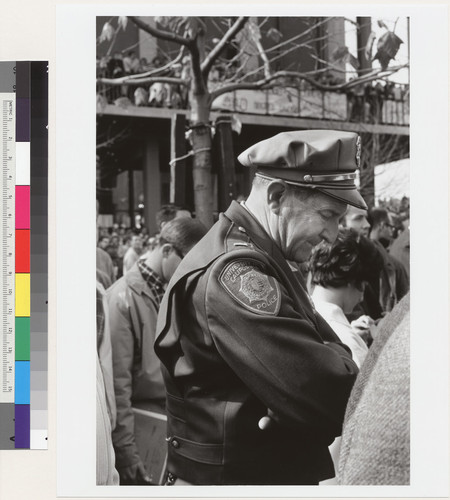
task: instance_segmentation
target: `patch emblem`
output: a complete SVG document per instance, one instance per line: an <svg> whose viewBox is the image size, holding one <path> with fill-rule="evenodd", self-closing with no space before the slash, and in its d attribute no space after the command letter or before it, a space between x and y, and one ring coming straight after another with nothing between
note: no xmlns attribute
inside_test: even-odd
<svg viewBox="0 0 450 500"><path fill-rule="evenodd" d="M358 136L356 142L356 158L357 168L360 168L361 158L361 138L362 137Z"/></svg>
<svg viewBox="0 0 450 500"><path fill-rule="evenodd" d="M228 264L219 277L219 281L228 293L240 304L249 310L258 314L267 315L277 315L280 309L281 301L280 287L276 279L265 274L255 266L255 262L244 260L239 260Z"/></svg>
<svg viewBox="0 0 450 500"><path fill-rule="evenodd" d="M256 301L263 300L267 300L269 294L273 289L269 281L268 277L260 273L253 270L245 274L240 277L241 281L241 285L240 290L248 299L252 303Z"/></svg>

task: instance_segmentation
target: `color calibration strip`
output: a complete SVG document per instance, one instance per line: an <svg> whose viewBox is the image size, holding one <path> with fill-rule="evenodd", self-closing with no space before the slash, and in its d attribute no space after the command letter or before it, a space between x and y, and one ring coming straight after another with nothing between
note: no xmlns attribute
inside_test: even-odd
<svg viewBox="0 0 450 500"><path fill-rule="evenodd" d="M2 395L0 402L0 449L47 449L47 298L48 286L47 245L48 151L48 85L47 62L1 62L0 67L0 98L2 102L3 138L2 147L4 176L2 185L3 203L3 287L8 293L3 295L2 320L7 329L3 334ZM12 274L15 279L12 285L11 279Z"/></svg>
<svg viewBox="0 0 450 500"><path fill-rule="evenodd" d="M15 347L15 448L30 448L30 245L30 151L30 84L29 63L16 62L16 165L15 202Z"/></svg>

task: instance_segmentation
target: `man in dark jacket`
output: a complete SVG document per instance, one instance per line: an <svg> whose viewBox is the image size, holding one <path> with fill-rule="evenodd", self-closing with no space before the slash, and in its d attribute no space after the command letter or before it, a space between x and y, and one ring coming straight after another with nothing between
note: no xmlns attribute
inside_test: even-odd
<svg viewBox="0 0 450 500"><path fill-rule="evenodd" d="M377 258L372 261L372 278L367 283L364 292L364 298L347 317L351 321L356 319L363 315L369 315L373 320L378 320L391 310L394 306L409 290L409 280L405 267L387 251L383 242L389 243L392 236L392 222L386 210L379 208L373 208L369 215L366 211L350 206L343 220L346 227L355 231L361 236L368 237L370 233L370 242L377 254ZM369 222L368 217L373 225L373 227Z"/></svg>
<svg viewBox="0 0 450 500"><path fill-rule="evenodd" d="M323 240L333 242L337 235L339 221L349 204L367 208L354 183L355 170L359 165L360 145L358 136L353 133L321 130L283 133L253 146L239 156L242 165L258 167L249 200L241 204L234 202L209 232L185 258L171 280L159 312L155 352L162 362L167 395L168 427L168 484L314 484L335 474L327 446L340 434L347 400L358 370L349 351L315 310L294 264L305 262L314 246Z"/></svg>
<svg viewBox="0 0 450 500"><path fill-rule="evenodd" d="M380 302L385 313L390 312L393 308L409 291L409 279L407 271L401 262L389 253L388 248L392 241L394 227L392 217L386 209L379 207L371 209L369 216L371 224L370 239L377 247L383 259L385 272L388 278L384 280L386 284L381 281L380 293Z"/></svg>

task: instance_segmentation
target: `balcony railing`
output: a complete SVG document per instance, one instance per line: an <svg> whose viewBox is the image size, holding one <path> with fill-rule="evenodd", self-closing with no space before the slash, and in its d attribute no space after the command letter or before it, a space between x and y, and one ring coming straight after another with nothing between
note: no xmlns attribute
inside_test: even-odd
<svg viewBox="0 0 450 500"><path fill-rule="evenodd" d="M215 99L212 105L212 110L248 114L306 118L347 122L359 122L409 126L409 87L405 85L382 85L378 84L367 84L364 88L353 91L348 90L339 92L324 91L311 88L285 87L277 87L265 90L237 90L222 95ZM97 87L97 91L105 103L120 105L189 109L186 96L168 84L161 84L157 93L154 89L134 89L128 86L114 86L102 85Z"/></svg>

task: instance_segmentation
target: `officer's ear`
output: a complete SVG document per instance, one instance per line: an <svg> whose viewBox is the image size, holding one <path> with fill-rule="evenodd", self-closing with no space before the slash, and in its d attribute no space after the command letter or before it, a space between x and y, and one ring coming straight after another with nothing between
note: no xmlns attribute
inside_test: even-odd
<svg viewBox="0 0 450 500"><path fill-rule="evenodd" d="M287 192L287 186L286 182L280 179L275 179L268 184L267 191L267 203L272 212L277 215L279 214L283 198Z"/></svg>
<svg viewBox="0 0 450 500"><path fill-rule="evenodd" d="M165 243L161 248L162 255L164 258L168 258L170 254L173 249L172 245L169 243Z"/></svg>

